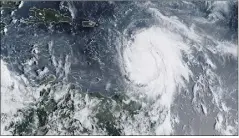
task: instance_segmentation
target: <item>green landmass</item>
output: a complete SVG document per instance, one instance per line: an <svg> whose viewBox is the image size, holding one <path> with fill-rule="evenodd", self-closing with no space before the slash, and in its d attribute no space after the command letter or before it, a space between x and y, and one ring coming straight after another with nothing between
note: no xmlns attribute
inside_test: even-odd
<svg viewBox="0 0 239 138"><path fill-rule="evenodd" d="M0 32L2 32L3 31L5 27L5 23L1 22L0 23Z"/></svg>
<svg viewBox="0 0 239 138"><path fill-rule="evenodd" d="M21 1L1 1L0 3L0 7L1 9L4 8L15 9L19 6Z"/></svg>
<svg viewBox="0 0 239 138"><path fill-rule="evenodd" d="M54 9L49 9L51 8L47 9L46 8L42 9L38 9L35 7L32 8L30 8L29 12L30 16L29 19L26 20L28 24L29 23L42 23L46 24L57 23L71 23L72 20L70 16L66 16L66 15L59 13L61 12Z"/></svg>
<svg viewBox="0 0 239 138"><path fill-rule="evenodd" d="M6 25L5 23L1 22L0 23L0 35L4 35L5 33L4 34L4 29Z"/></svg>

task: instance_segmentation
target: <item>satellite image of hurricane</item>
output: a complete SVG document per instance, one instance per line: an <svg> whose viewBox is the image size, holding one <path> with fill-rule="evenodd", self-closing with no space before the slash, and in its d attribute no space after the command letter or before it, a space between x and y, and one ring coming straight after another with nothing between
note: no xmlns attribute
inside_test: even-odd
<svg viewBox="0 0 239 138"><path fill-rule="evenodd" d="M2 1L0 6L1 16L0 28L1 38L1 135L98 135L238 135L238 57L237 53L238 37L238 0L218 1L203 1L160 0L158 1L15 1Z"/></svg>

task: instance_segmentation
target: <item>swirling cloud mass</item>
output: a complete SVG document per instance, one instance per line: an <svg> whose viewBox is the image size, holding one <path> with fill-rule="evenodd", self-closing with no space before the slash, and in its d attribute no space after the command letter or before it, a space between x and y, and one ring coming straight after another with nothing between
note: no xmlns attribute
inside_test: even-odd
<svg viewBox="0 0 239 138"><path fill-rule="evenodd" d="M1 7L2 21L4 26L1 32L2 37L1 42L1 135L238 135L238 83L237 36L237 1L172 1L168 2L164 1L118 2L110 2L45 2L49 5L39 2L21 2L9 15L9 8ZM40 9L55 9L50 11L66 12L60 21L43 18L43 24L36 23L25 25L29 18L27 13L34 7ZM99 26L92 28L81 27L81 21L88 19L97 22Z"/></svg>

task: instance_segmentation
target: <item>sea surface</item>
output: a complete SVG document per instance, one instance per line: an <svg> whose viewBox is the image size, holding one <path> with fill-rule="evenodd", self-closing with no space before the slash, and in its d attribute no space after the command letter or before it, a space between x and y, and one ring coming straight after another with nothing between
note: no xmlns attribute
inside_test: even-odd
<svg viewBox="0 0 239 138"><path fill-rule="evenodd" d="M238 135L238 56L237 51L238 39L238 4L237 0L221 1L183 1L179 0L171 1L162 0L162 1L75 1L34 2L27 1L5 6L2 2L1 9L1 38L1 135ZM81 21L89 20L97 23L98 27L86 28L82 27ZM40 10L33 15L31 10L35 8ZM67 20L63 22L63 16Z"/></svg>

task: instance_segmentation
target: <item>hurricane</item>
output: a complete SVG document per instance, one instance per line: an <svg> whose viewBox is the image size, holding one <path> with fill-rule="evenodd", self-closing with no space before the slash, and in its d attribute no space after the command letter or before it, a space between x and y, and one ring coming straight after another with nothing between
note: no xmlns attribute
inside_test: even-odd
<svg viewBox="0 0 239 138"><path fill-rule="evenodd" d="M238 135L238 57L237 53L238 37L237 33L238 29L238 2L233 0L227 1L166 1L100 1L96 2L90 1L58 1L52 2L28 1L12 3L1 3L1 135ZM82 26L82 21L86 23L93 22L88 27Z"/></svg>

